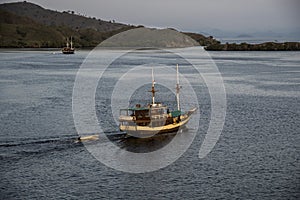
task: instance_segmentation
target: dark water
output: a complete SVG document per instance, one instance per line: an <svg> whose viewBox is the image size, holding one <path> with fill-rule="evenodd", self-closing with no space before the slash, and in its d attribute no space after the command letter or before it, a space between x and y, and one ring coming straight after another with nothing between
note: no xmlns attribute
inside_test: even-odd
<svg viewBox="0 0 300 200"><path fill-rule="evenodd" d="M189 149L175 162L165 168L149 173L135 174L120 172L103 165L90 154L82 143L74 142L78 136L74 124L72 112L72 91L77 70L88 53L87 51L79 51L74 55L64 55L47 51L0 51L0 70L0 180L0 199L170 199L300 199L300 133L300 52L216 52L210 53L224 79L227 96L227 109L225 125L220 138L213 150L203 159L198 159L198 152L203 140L209 118L209 98L202 97L200 106L203 123L201 123L197 135ZM123 135L114 135L119 131L111 129L111 139L125 149L134 146L143 146L150 149L159 142L152 141L124 140ZM98 108L104 105L96 99ZM102 141L93 141L87 145L91 145ZM108 76L105 83L111 83ZM207 92L204 87L201 91Z"/></svg>

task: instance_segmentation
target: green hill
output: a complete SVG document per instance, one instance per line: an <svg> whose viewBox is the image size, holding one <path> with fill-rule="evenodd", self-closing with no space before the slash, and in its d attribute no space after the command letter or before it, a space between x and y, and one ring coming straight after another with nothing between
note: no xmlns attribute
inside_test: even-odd
<svg viewBox="0 0 300 200"><path fill-rule="evenodd" d="M25 47L34 48L44 47L49 48L60 48L65 46L66 38L72 36L75 47L94 47L103 41L118 33L143 26L132 26L115 22L114 20L110 21L106 21L93 17L89 17L70 11L59 12L43 8L38 5L24 1L25 2L8 3L0 4L0 48L4 48L8 47L19 48ZM184 36L179 37L178 32L174 29L165 30L159 31L151 31L147 37L141 37L131 41L130 45L136 45L137 39L139 39L141 44L148 44L148 39L155 37L161 38L159 44L149 43L149 44L159 46L175 47L195 45L205 46L205 50L226 51L256 51L260 50L269 51L278 50L282 51L291 50L300 50L300 42L295 42L277 43L271 42L259 44L249 44L245 43L239 44L222 44L211 36L207 37L201 34L185 32L181 32L193 39L198 43L188 43L183 41ZM154 36L154 33L162 34ZM188 38L184 41L190 41ZM174 30L171 35L171 30ZM168 35L168 37L163 36ZM174 40L169 40L171 38Z"/></svg>
<svg viewBox="0 0 300 200"><path fill-rule="evenodd" d="M209 36L207 37L201 34L188 32L181 32L183 33L194 39L196 41L202 46L208 46L218 44L219 44L221 43L217 40L212 37L214 36Z"/></svg>
<svg viewBox="0 0 300 200"><path fill-rule="evenodd" d="M195 40L188 36L174 29L162 29L148 28L142 27L140 28L132 29L118 34L113 36L101 43L101 47L120 47L141 48L145 47L150 48L179 48L196 46L200 45Z"/></svg>
<svg viewBox="0 0 300 200"><path fill-rule="evenodd" d="M131 29L143 26L132 26L113 22L115 21L106 21L90 17L83 16L72 11L67 11L61 12L45 9L40 6L24 1L25 2L9 3L0 4L0 47L13 47L17 48L26 47L48 47L59 48L65 46L66 38L72 36L74 41L75 47L94 47L108 38L116 34ZM182 32L197 41L200 45L205 46L219 42L211 37L206 37L200 34ZM176 44L170 45L176 47Z"/></svg>
<svg viewBox="0 0 300 200"><path fill-rule="evenodd" d="M72 14L56 12L44 9L41 7L31 3L23 2L19 3L0 4L0 47L61 47L65 45L66 37L73 36L75 45L75 47L93 47L115 34L136 27L115 23L111 23L100 20L88 18Z"/></svg>
<svg viewBox="0 0 300 200"><path fill-rule="evenodd" d="M19 16L27 17L41 24L51 26L66 26L74 30L91 29L102 32L106 32L115 30L129 26L124 24L118 23L109 22L94 18L82 16L77 14L73 11L68 11L60 12L42 8L41 6L29 2L23 1L25 2L8 3L0 4L0 9L1 9Z"/></svg>
<svg viewBox="0 0 300 200"><path fill-rule="evenodd" d="M60 47L64 39L64 35L58 30L52 27L45 26L36 22L29 18L18 16L8 12L0 10L0 28L1 32L0 39L0 43L1 47ZM71 30L65 30L71 32Z"/></svg>

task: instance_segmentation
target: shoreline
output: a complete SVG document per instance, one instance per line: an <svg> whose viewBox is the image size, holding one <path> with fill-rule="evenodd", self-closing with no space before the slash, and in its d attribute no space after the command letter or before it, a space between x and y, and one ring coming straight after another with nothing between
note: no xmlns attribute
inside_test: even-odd
<svg viewBox="0 0 300 200"><path fill-rule="evenodd" d="M300 51L300 42L267 42L254 44L250 44L244 42L239 44L233 43L228 43L222 44L220 43L214 44L204 47L205 50L210 51Z"/></svg>
<svg viewBox="0 0 300 200"><path fill-rule="evenodd" d="M278 52L283 51L281 52L292 51L300 51L300 43L298 43L298 47L296 48L289 48L284 49L278 48L265 48L247 47L243 47L244 44L227 44L226 48L226 44L222 44L207 46L199 46L197 47L202 47L207 51L236 51L253 52L257 51L258 52L266 51L274 52ZM0 47L0 52L3 51L25 51L23 52L30 51L61 51L61 48L56 48L36 47L37 48L29 47ZM76 51L88 51L92 50L97 47L91 47L87 48L76 48ZM251 46L256 45L262 45L260 44L246 44ZM231 45L235 46L233 47L228 47L230 48L227 47ZM144 48L148 49L147 47ZM111 51L111 48L107 48L110 49Z"/></svg>

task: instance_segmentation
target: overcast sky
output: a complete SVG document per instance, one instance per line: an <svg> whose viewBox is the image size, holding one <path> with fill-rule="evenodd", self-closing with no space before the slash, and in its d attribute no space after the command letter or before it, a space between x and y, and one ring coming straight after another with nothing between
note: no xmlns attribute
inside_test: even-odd
<svg viewBox="0 0 300 200"><path fill-rule="evenodd" d="M300 0L29 0L46 8L62 11L65 10L73 10L80 13L102 19L136 25L140 24L153 27L173 27L180 30L189 31L200 31L212 29L220 29L226 31L248 32L261 31L281 31L292 32L296 30L300 30ZM2 2L13 2L10 0L0 0Z"/></svg>

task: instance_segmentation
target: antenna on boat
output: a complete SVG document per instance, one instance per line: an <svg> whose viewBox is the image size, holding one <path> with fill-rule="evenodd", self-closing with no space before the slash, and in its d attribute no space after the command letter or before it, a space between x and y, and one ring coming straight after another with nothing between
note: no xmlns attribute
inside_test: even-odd
<svg viewBox="0 0 300 200"><path fill-rule="evenodd" d="M179 84L179 78L178 63L176 67L177 75L176 73L177 78L176 91L177 106L177 109L180 110L180 100L179 96L180 88L181 88Z"/></svg>
<svg viewBox="0 0 300 200"><path fill-rule="evenodd" d="M155 91L156 93L155 87L154 72L153 67L152 70L152 88L150 92L152 92L152 104L155 104Z"/></svg>

